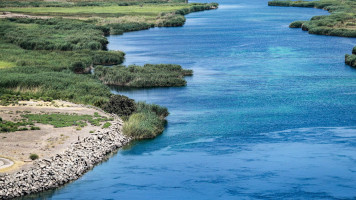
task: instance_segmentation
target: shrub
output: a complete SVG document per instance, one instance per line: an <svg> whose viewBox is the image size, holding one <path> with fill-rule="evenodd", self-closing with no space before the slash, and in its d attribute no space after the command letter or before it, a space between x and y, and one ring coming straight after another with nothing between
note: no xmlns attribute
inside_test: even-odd
<svg viewBox="0 0 356 200"><path fill-rule="evenodd" d="M159 106L155 104L147 104L143 102L137 102L137 111L131 115L125 123L123 127L123 133L135 139L146 139L153 138L162 133L164 129L164 125L166 124L165 116L166 118L169 114L167 108Z"/></svg>
<svg viewBox="0 0 356 200"><path fill-rule="evenodd" d="M291 28L301 28L304 22L305 24L305 21L294 21L296 22L292 22L289 26Z"/></svg>
<svg viewBox="0 0 356 200"><path fill-rule="evenodd" d="M40 130L40 128L35 126L33 126L29 129L34 130Z"/></svg>
<svg viewBox="0 0 356 200"><path fill-rule="evenodd" d="M142 113L135 113L131 115L128 121L124 123L123 129L123 133L135 139L146 139L153 138L162 133L164 129L164 121L163 121L156 115L152 112L146 112Z"/></svg>
<svg viewBox="0 0 356 200"><path fill-rule="evenodd" d="M30 154L29 158L32 160L35 160L39 158L40 157L36 154Z"/></svg>
<svg viewBox="0 0 356 200"><path fill-rule="evenodd" d="M133 99L131 99L125 96L119 95L112 95L110 98L109 102L106 103L103 107L103 109L107 112L116 114L120 116L128 116L132 114L132 113L136 111L137 107Z"/></svg>
<svg viewBox="0 0 356 200"><path fill-rule="evenodd" d="M168 109L165 107L160 106L155 104L147 104L144 102L138 102L137 105L137 111L138 113L143 112L152 112L156 114L158 116L163 119L169 115Z"/></svg>
<svg viewBox="0 0 356 200"><path fill-rule="evenodd" d="M356 55L353 54L351 55L346 54L345 57L345 64L350 65L348 66L356 67Z"/></svg>

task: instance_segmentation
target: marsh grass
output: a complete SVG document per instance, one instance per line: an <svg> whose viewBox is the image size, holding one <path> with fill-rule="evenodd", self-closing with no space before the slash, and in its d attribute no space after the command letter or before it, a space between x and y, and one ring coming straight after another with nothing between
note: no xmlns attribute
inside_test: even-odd
<svg viewBox="0 0 356 200"><path fill-rule="evenodd" d="M164 129L166 122L165 117L169 115L167 108L163 107L153 104L147 104L143 102L139 102L137 105L137 111L130 116L128 120L124 124L123 129L123 133L138 140L146 139L150 139L154 138L162 133Z"/></svg>
<svg viewBox="0 0 356 200"><path fill-rule="evenodd" d="M102 66L97 66L95 69L95 76L99 79L104 83L110 85L122 86L133 87L170 87L174 86L177 87L186 85L186 81L184 80L184 76L190 76L193 74L192 70L187 70L183 69L180 65L164 64L158 64L154 65L150 64L147 64L142 67L141 66L131 65L127 67L121 65L119 66L108 67Z"/></svg>

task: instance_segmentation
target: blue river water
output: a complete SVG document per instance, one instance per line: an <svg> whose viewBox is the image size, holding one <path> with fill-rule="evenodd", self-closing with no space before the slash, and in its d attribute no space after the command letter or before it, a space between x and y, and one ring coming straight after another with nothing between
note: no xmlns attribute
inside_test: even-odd
<svg viewBox="0 0 356 200"><path fill-rule="evenodd" d="M326 11L308 8L267 7L267 0L221 0L219 9L189 14L185 26L176 28L156 28L109 37L109 49L126 51L126 64L173 63L194 70L194 76L186 78L188 83L187 87L131 90L113 90L113 92L123 94L135 99L168 107L170 114L165 132L156 139L140 142L120 151L105 162L99 165L78 180L57 190L34 197L41 199L225 199L356 199L356 70L344 64L344 53L350 53L356 43L356 39L313 35L298 29L288 29L289 23L296 20L306 20L315 15L327 15Z"/></svg>

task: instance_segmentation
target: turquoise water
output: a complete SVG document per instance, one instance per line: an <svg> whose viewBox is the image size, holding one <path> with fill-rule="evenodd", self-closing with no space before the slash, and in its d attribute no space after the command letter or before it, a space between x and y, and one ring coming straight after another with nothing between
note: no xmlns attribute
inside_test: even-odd
<svg viewBox="0 0 356 200"><path fill-rule="evenodd" d="M194 70L194 76L187 78L188 86L180 88L162 88L139 90L114 91L138 100L163 105L169 108L170 114L166 131L156 139L138 143L125 150L121 150L110 159L86 174L79 180L53 192L41 194L35 198L62 199L356 199L356 70L344 64L344 54L349 53L356 43L356 39L311 35L298 29L288 29L289 23L296 20L306 20L315 15L324 15L328 13L319 9L301 8L267 7L267 0L236 1L222 0L218 10L189 14L185 27L173 28L158 28L109 37L109 49L122 50L127 53L126 64L164 63L175 63Z"/></svg>

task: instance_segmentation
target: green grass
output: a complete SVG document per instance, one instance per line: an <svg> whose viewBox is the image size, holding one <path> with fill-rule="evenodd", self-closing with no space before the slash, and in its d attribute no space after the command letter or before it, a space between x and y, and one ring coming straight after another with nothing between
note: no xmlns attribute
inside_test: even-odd
<svg viewBox="0 0 356 200"><path fill-rule="evenodd" d="M8 132L23 131L28 130L28 126L32 125L31 126L31 128L33 127L33 123L28 121L23 121L17 122L7 121L3 120L0 116L0 133L3 132Z"/></svg>
<svg viewBox="0 0 356 200"><path fill-rule="evenodd" d="M97 26L89 23L84 23L78 20L58 19L37 20L33 19L4 19L0 24L0 35L4 41L16 44L24 49L33 50L61 50L63 51L87 49L92 50L106 50L108 41L103 35L103 31L104 27Z"/></svg>
<svg viewBox="0 0 356 200"><path fill-rule="evenodd" d="M102 66L97 66L95 69L95 76L99 79L104 83L110 85L122 86L133 87L162 87L185 86L186 82L183 77L186 76L192 75L192 70L184 70L181 66L177 65L171 65L163 64L155 65L147 64L142 67L134 65L131 65L127 67L123 66L106 67Z"/></svg>
<svg viewBox="0 0 356 200"><path fill-rule="evenodd" d="M95 126L99 126L101 122L109 121L108 120L108 118L104 117L101 116L97 117L90 115L67 114L27 114L21 116L29 121L44 124L48 124L52 125L56 128L67 127L73 126L84 127L88 125L87 123L91 123L90 124Z"/></svg>
<svg viewBox="0 0 356 200"><path fill-rule="evenodd" d="M123 133L137 140L150 139L154 138L162 133L164 129L166 122L165 117L169 114L166 108L153 104L147 104L140 101L137 105L137 111L130 116L128 120L124 124L123 129Z"/></svg>
<svg viewBox="0 0 356 200"><path fill-rule="evenodd" d="M112 124L110 122L106 122L102 127L103 128L109 128Z"/></svg>
<svg viewBox="0 0 356 200"><path fill-rule="evenodd" d="M164 4L160 5L146 5L140 6L136 5L132 6L94 6L72 7L22 7L24 8L14 7L0 8L0 11L7 11L11 12L33 14L40 15L59 16L57 15L78 16L88 14L95 16L96 15L104 16L109 16L102 14L114 14L126 15L137 15L152 16L156 16L162 12L170 12L189 7L189 4L173 4L169 5ZM108 15L113 16L115 15Z"/></svg>
<svg viewBox="0 0 356 200"><path fill-rule="evenodd" d="M0 69L3 68L7 68L16 66L16 64L12 62L0 61Z"/></svg>
<svg viewBox="0 0 356 200"><path fill-rule="evenodd" d="M58 1L26 0L13 0L9 1L0 1L0 7L66 7L89 6L109 6L116 5L123 6L149 4L157 4L178 3L183 3L186 1L184 0L107 0L103 1L93 0L74 0Z"/></svg>

